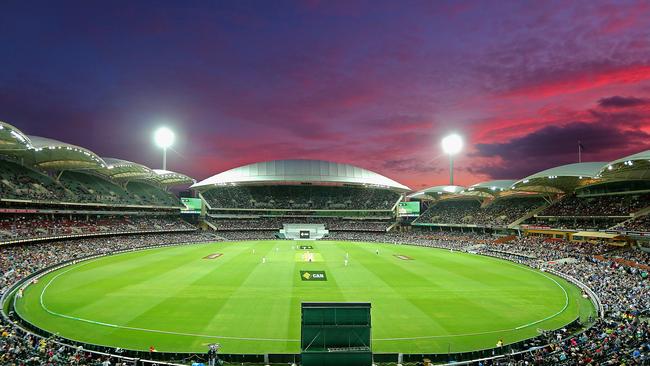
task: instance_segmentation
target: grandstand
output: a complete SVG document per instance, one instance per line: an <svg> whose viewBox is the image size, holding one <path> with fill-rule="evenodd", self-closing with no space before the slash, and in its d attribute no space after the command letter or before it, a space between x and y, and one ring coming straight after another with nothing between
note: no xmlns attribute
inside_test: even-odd
<svg viewBox="0 0 650 366"><path fill-rule="evenodd" d="M92 364L108 360L149 364L166 360L203 360L202 347L215 339L200 334L211 321L195 325L196 312L220 320L216 328L206 328L205 333L220 331L230 322L237 334L217 339L238 351L226 356L234 363L291 363L298 359L292 348L296 330L265 321L284 321L274 306L262 309L265 300L287 295L287 304L299 297L292 291L315 291L281 277L302 265L299 249L288 241L273 241L287 224L323 226L330 232L314 264L327 269L336 300L361 293L369 297L389 296L400 321L377 326L377 332L403 331L400 337L379 337L378 363L419 362L425 356L440 363L485 358L492 364L590 364L610 364L620 362L642 364L633 352L648 352L650 330L645 320L650 314L648 271L650 267L650 150L609 162L570 164L545 170L518 180L492 180L468 186L433 186L414 193L406 186L380 174L353 165L317 160L280 160L254 163L227 170L197 182L182 173L152 169L128 160L101 157L85 148L46 138L26 135L14 126L0 122L0 295L4 300L0 344L0 361L21 364L39 357L71 359L84 356ZM104 302L101 285L120 286L112 280L120 276L131 294L167 319L184 318L182 335L177 338L165 329L143 334L149 325L111 327L105 339L101 324L74 324L71 329L98 326L99 330L76 343L69 339L53 339L50 327L38 327L51 313L29 318L40 302L32 288L46 289L45 280L89 263L86 273L101 273L91 294ZM551 310L561 317L538 326L508 329L506 347L494 347L494 339L484 334L482 339L435 333L436 342L421 341L430 335L414 334L409 326L432 320L423 315L433 307L437 315L428 327L444 322L438 333L462 324L462 335L476 323L500 333L503 327L489 323L483 313L456 314L475 301L463 286L501 280L508 270L561 282L564 295L548 301L566 301L563 310L541 308L542 297L527 305L536 320ZM497 297L478 301L479 308L507 321L508 310L529 300L534 294L525 288L520 298L512 289L521 280L520 276L500 289L479 293L478 298L503 290L512 295L512 303ZM188 211L170 188L189 185L199 204ZM169 352L145 352L141 343L152 341L171 347ZM417 201L421 210L405 219L397 207ZM270 259L269 272L259 272L256 249ZM348 252L365 260L347 274ZM142 309L143 315L134 320L154 323L161 317ZM261 326L239 326L236 320L256 316ZM443 304L425 296L430 290L445 294ZM228 276L256 285L236 287ZM82 299L64 299L76 306L83 308ZM83 288L85 277L68 290ZM177 343L190 347L178 353ZM166 284L182 282L171 290ZM201 297L207 290L214 299ZM247 339L260 340L252 347ZM126 350L114 351L124 342ZM109 318L112 312L98 309ZM139 250L158 246L156 251ZM608 345L617 342L615 351Z"/></svg>
<svg viewBox="0 0 650 366"><path fill-rule="evenodd" d="M530 192L520 192L514 191L510 188L515 181L507 180L480 182L467 188L443 186L433 187L410 195L409 198L428 201L428 208L412 224L417 226L460 227L500 228L504 229L512 228L538 210L546 206L547 202L542 195Z"/></svg>
<svg viewBox="0 0 650 366"><path fill-rule="evenodd" d="M396 206L405 192L410 191L407 187L379 174L351 165L315 160L281 160L249 164L220 173L193 185L208 208L208 224L217 231L232 230L279 230L284 223L301 223L324 224L331 230L377 230L386 231L395 221Z"/></svg>
<svg viewBox="0 0 650 366"><path fill-rule="evenodd" d="M10 243L48 240L58 238L166 231L197 230L180 219L181 201L168 190L172 186L192 184L193 180L185 175L168 171L154 170L139 164L115 158L102 158L88 149L47 138L27 135L12 125L2 122L0 128L0 243Z"/></svg>

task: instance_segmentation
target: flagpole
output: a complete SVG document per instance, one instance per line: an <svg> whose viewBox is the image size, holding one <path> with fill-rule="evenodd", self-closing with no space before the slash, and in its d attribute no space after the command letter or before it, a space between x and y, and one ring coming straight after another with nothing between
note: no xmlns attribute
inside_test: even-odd
<svg viewBox="0 0 650 366"><path fill-rule="evenodd" d="M581 163L581 143L579 139L578 141L578 153L579 163Z"/></svg>

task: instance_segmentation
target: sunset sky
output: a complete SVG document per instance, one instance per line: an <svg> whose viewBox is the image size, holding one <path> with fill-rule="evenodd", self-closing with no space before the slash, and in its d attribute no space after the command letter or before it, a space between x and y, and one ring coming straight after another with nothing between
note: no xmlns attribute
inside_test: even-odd
<svg viewBox="0 0 650 366"><path fill-rule="evenodd" d="M464 135L467 146L457 159L456 183L468 185L490 179L516 179L558 165L577 162L577 140L583 141L585 161L607 161L650 148L650 2L550 1L275 1L136 1L59 1L55 2L5 1L0 15L0 120L14 125L27 134L44 136L86 147L104 157L115 157L159 168L162 154L151 142L154 128L166 124L178 133L178 142L168 156L168 167L199 179L247 163L276 159L307 158L349 163L382 173L415 189L448 182L448 160L441 152L440 139L451 131Z"/></svg>

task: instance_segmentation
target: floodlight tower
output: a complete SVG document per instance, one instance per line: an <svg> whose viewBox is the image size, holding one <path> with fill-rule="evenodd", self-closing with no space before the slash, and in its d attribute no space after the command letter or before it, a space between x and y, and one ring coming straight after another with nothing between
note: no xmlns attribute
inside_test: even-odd
<svg viewBox="0 0 650 366"><path fill-rule="evenodd" d="M453 156L459 152L460 152L463 146L463 141L461 136L457 134L450 134L442 139L442 148L445 153L449 155L450 161L450 185L453 185Z"/></svg>
<svg viewBox="0 0 650 366"><path fill-rule="evenodd" d="M173 131L166 127L160 127L155 131L154 136L154 140L157 146L163 149L163 170L167 170L166 167L166 153L167 149L173 145L175 138Z"/></svg>

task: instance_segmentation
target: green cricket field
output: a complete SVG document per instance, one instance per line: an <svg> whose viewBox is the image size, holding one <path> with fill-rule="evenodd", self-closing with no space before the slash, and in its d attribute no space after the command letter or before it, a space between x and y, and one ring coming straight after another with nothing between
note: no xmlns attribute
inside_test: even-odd
<svg viewBox="0 0 650 366"><path fill-rule="evenodd" d="M159 351L182 352L204 352L209 343L221 343L223 353L300 353L300 304L304 301L352 301L371 302L373 353L436 353L459 352L491 348L501 339L507 344L535 336L541 330L557 329L580 317L584 319L594 314L594 308L577 287L558 277L507 261L478 255L439 249L402 245L333 241L246 241L172 246L111 255L74 264L48 274L29 286L16 302L16 313L35 326L73 340L127 349L146 350L152 345ZM301 249L299 245L308 245L312 249Z"/></svg>

